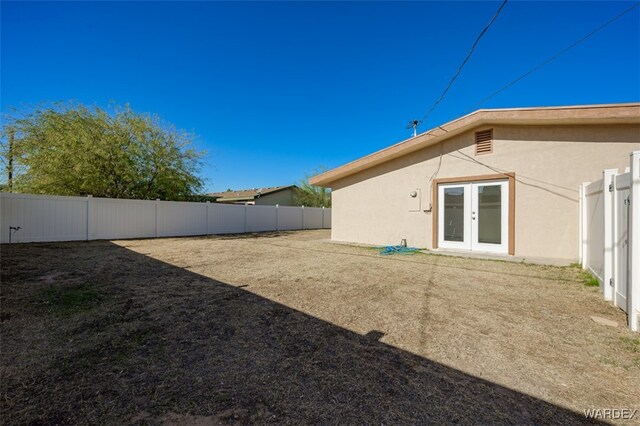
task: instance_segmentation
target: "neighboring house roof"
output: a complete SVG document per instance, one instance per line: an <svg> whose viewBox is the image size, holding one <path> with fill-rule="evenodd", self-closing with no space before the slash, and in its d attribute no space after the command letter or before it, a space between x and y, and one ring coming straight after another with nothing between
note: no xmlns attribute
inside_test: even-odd
<svg viewBox="0 0 640 426"><path fill-rule="evenodd" d="M547 107L496 109L481 109L454 120L411 138L311 178L310 184L320 186L327 186L334 181L435 144L474 128L485 125L563 125L640 123L640 103L627 103L623 104L611 104Z"/></svg>
<svg viewBox="0 0 640 426"><path fill-rule="evenodd" d="M262 196L275 193L284 190L296 188L296 185L283 186L237 190L231 190L223 192L212 193L206 194L217 198L216 202L245 201L251 201Z"/></svg>

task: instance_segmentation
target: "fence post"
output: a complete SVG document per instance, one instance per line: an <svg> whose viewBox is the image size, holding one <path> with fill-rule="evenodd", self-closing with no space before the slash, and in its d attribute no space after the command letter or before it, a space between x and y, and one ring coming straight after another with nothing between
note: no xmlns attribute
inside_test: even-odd
<svg viewBox="0 0 640 426"><path fill-rule="evenodd" d="M155 202L155 237L158 238L159 236L159 209L160 199L156 199Z"/></svg>
<svg viewBox="0 0 640 426"><path fill-rule="evenodd" d="M247 233L248 231L248 204L249 203L245 202L244 207L244 233Z"/></svg>
<svg viewBox="0 0 640 426"><path fill-rule="evenodd" d="M580 192L581 196L580 211L580 221L581 255L581 263L582 269L586 269L587 265L588 250L587 219L587 212L586 193L586 189L590 182L585 182L581 184Z"/></svg>
<svg viewBox="0 0 640 426"><path fill-rule="evenodd" d="M617 187L617 180L620 175L616 174L612 176L612 185L613 189L612 196L611 213L612 233L611 237L612 259L612 266L611 275L613 280L612 293L612 299L614 304L616 304L616 295L618 287L621 284L618 272L618 266L620 261L619 257L619 246L622 242L617 240L619 233L619 229L620 223L618 222L619 194Z"/></svg>
<svg viewBox="0 0 640 426"><path fill-rule="evenodd" d="M210 201L206 201L205 204L206 213L205 218L206 222L205 227L206 231L206 235L210 235L209 230L209 209Z"/></svg>
<svg viewBox="0 0 640 426"><path fill-rule="evenodd" d="M92 195L87 195L87 217L86 236L86 240L89 241L93 235L94 231L93 230L93 222L92 218L93 214L93 204L92 199L93 199Z"/></svg>
<svg viewBox="0 0 640 426"><path fill-rule="evenodd" d="M612 187L613 178L617 173L619 169L608 169L603 171L603 204L604 212L603 216L604 220L604 238L603 289L603 295L605 300L613 300L613 283L612 279L613 275L613 214L613 192L616 188Z"/></svg>
<svg viewBox="0 0 640 426"><path fill-rule="evenodd" d="M629 244L628 249L628 265L627 300L629 324L629 328L633 331L640 331L640 151L634 151L630 157L630 189L628 217L629 220L628 237Z"/></svg>
<svg viewBox="0 0 640 426"><path fill-rule="evenodd" d="M279 231L279 204L277 204L275 205L276 211L276 231Z"/></svg>
<svg viewBox="0 0 640 426"><path fill-rule="evenodd" d="M583 186L584 185L580 184L579 189L579 202L578 206L579 210L579 234L578 239L579 261L580 265L584 268L583 263L583 219L584 221L583 214L583 205L584 201Z"/></svg>
<svg viewBox="0 0 640 426"><path fill-rule="evenodd" d="M322 219L321 228L324 229L325 229L325 208L326 207L322 206Z"/></svg>
<svg viewBox="0 0 640 426"><path fill-rule="evenodd" d="M305 228L305 215L304 206L301 206L302 222L302 230L306 229Z"/></svg>

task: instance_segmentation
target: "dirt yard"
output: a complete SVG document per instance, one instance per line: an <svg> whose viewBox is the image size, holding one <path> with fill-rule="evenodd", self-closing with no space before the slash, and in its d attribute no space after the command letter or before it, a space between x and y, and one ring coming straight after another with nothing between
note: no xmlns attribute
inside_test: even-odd
<svg viewBox="0 0 640 426"><path fill-rule="evenodd" d="M624 314L601 299L596 288L587 286L580 270L422 254L381 256L374 249L327 242L328 230L241 236L15 245L2 245L1 331L1 411L3 424L111 423L156 424L282 423L385 424L429 423L496 424L586 423L584 408L640 408L640 337L626 331ZM590 318L593 314L619 322L618 329L594 323Z"/></svg>

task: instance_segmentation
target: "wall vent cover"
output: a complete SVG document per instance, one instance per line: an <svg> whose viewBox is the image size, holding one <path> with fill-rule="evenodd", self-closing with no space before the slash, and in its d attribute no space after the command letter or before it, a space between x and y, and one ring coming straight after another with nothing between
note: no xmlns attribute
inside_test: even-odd
<svg viewBox="0 0 640 426"><path fill-rule="evenodd" d="M493 129L489 129L481 131L475 133L475 155L493 153Z"/></svg>

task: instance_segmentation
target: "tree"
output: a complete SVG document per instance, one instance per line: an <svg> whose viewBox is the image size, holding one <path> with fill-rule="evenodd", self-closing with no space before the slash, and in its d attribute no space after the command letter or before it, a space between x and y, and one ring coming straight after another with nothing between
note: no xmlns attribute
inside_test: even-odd
<svg viewBox="0 0 640 426"><path fill-rule="evenodd" d="M326 168L321 167L309 173L307 173L304 178L297 185L297 196L299 204L310 207L331 207L331 189L312 185L308 182L311 177L326 171Z"/></svg>
<svg viewBox="0 0 640 426"><path fill-rule="evenodd" d="M13 160L13 191L18 192L63 195L91 195L99 197L176 200L189 200L202 189L203 181L197 174L200 168L200 159L203 154L192 148L193 136L161 121L157 116L135 113L129 107L115 108L113 113L72 103L60 104L44 107L38 107L28 112L7 117L2 130L2 160L6 166ZM9 149L9 136L12 132L14 136L13 149Z"/></svg>

